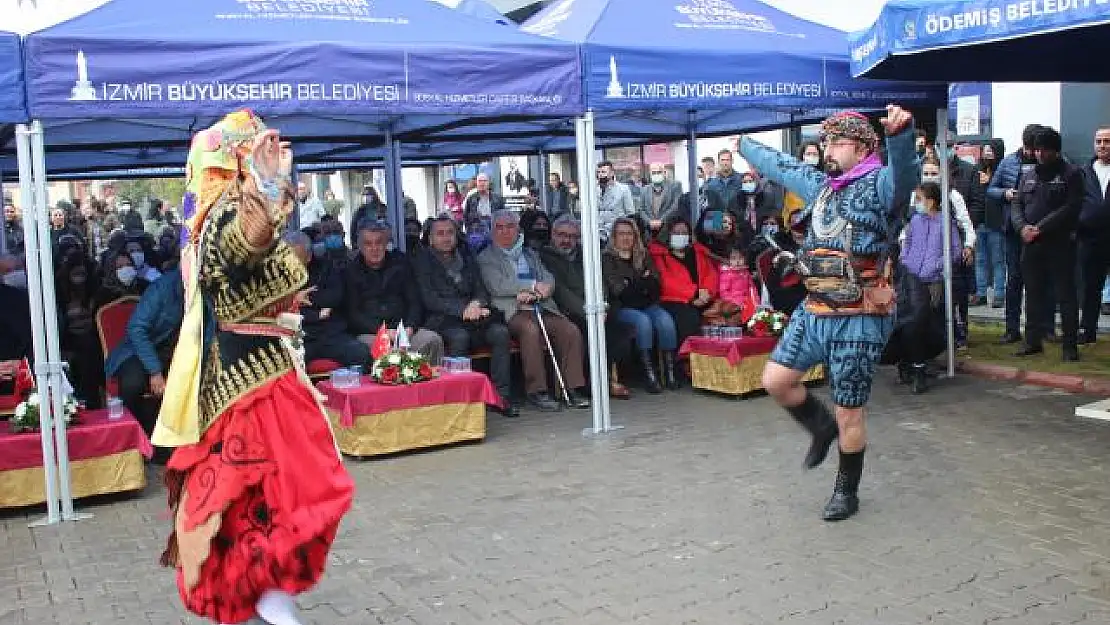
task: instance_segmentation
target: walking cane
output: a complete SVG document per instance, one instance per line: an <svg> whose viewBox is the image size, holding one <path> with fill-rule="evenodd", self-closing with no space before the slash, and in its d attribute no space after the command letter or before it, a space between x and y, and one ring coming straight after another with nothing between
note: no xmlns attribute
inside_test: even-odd
<svg viewBox="0 0 1110 625"><path fill-rule="evenodd" d="M542 309L539 303L535 303L533 307L539 327L543 336L554 367L558 382L561 389L563 398L567 405L570 405L570 397L558 362L542 315Z"/></svg>

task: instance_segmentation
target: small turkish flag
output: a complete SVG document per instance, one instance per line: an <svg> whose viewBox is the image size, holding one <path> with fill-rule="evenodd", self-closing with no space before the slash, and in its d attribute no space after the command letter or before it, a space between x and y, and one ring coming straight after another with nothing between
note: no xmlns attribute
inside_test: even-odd
<svg viewBox="0 0 1110 625"><path fill-rule="evenodd" d="M382 356L389 353L392 349L392 342L389 329L383 321L375 337L373 345L371 349L372 357L376 360Z"/></svg>

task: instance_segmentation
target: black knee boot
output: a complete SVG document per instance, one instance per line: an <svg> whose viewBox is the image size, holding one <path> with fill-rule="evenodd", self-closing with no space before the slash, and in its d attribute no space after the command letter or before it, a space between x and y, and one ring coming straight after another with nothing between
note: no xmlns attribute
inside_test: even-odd
<svg viewBox="0 0 1110 625"><path fill-rule="evenodd" d="M912 391L915 394L921 394L927 391L928 385L926 365L924 364L915 364L912 367L911 379Z"/></svg>
<svg viewBox="0 0 1110 625"><path fill-rule="evenodd" d="M859 507L858 488L862 474L865 450L850 453L840 450L840 456L839 467L833 493L823 512L823 520L828 521L838 521L848 519L857 512Z"/></svg>
<svg viewBox="0 0 1110 625"><path fill-rule="evenodd" d="M791 416L811 434L812 438L811 445L804 458L803 467L808 470L819 466L826 458L831 445L836 439L838 435L838 429L835 418L827 406L807 391L806 399L802 404L787 409Z"/></svg>
<svg viewBox="0 0 1110 625"><path fill-rule="evenodd" d="M645 380L645 387L648 392L652 394L657 394L663 392L655 370L651 350L640 350L640 358Z"/></svg>
<svg viewBox="0 0 1110 625"><path fill-rule="evenodd" d="M663 351L664 367L664 384L668 390L678 390L681 386L681 380L677 371L676 355L674 351Z"/></svg>

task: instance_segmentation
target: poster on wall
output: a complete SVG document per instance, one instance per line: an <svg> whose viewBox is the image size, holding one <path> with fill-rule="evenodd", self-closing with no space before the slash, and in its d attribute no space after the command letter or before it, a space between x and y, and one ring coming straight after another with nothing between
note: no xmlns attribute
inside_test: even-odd
<svg viewBox="0 0 1110 625"><path fill-rule="evenodd" d="M528 158L524 156L500 157L499 164L501 178L499 186L507 208L518 211L522 210L527 204L529 171Z"/></svg>
<svg viewBox="0 0 1110 625"><path fill-rule="evenodd" d="M949 126L957 140L979 139L990 138L992 134L992 83L952 83L949 88Z"/></svg>

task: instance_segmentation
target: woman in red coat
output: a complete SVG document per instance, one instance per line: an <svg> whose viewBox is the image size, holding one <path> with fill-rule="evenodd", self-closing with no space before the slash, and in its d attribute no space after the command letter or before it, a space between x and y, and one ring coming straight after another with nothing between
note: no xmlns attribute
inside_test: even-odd
<svg viewBox="0 0 1110 625"><path fill-rule="evenodd" d="M660 240L652 243L649 249L660 275L661 285L661 305L674 318L680 346L686 337L699 333L702 321L702 313L718 299L719 281L718 268L707 247L692 240L690 223L684 218L673 219L660 236Z"/></svg>

